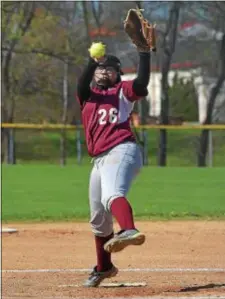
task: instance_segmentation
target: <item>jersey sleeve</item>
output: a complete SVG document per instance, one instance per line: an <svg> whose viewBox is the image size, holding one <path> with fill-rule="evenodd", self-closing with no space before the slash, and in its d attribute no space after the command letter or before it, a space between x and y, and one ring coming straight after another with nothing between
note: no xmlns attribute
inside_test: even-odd
<svg viewBox="0 0 225 299"><path fill-rule="evenodd" d="M147 89L141 96L136 94L133 87L134 81L135 80L130 80L128 81L122 81L121 87L123 94L128 101L133 102L137 101L141 99L148 94Z"/></svg>

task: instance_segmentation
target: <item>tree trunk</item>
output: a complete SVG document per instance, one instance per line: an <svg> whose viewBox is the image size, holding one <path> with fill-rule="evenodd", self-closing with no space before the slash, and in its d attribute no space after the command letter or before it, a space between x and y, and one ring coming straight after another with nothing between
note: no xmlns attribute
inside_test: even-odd
<svg viewBox="0 0 225 299"><path fill-rule="evenodd" d="M62 124L65 125L66 125L67 121L68 103L68 58L64 63L64 69L63 88L63 105L62 120ZM60 145L60 162L61 166L67 165L66 164L66 130L63 128L61 132Z"/></svg>
<svg viewBox="0 0 225 299"><path fill-rule="evenodd" d="M169 114L169 98L168 93L167 78L163 78L161 82L166 81L161 85L163 86L161 90L161 103L162 107L161 110L161 114L160 123L164 125L167 125L169 122L168 116ZM167 130L165 129L161 129L159 135L159 146L158 165L161 166L166 166L167 160Z"/></svg>
<svg viewBox="0 0 225 299"><path fill-rule="evenodd" d="M225 79L225 35L224 33L223 38L221 43L220 56L220 62L221 60L220 69L220 73L218 77L218 79L214 87L212 88L210 96L207 107L207 111L206 118L204 124L207 125L212 124L212 116L215 103L217 95L218 95L223 84ZM201 167L205 167L206 165L206 160L208 149L209 134L209 130L205 129L203 129L200 136L200 141L198 155L198 166Z"/></svg>
<svg viewBox="0 0 225 299"><path fill-rule="evenodd" d="M4 121L8 123L13 123L14 118L15 102L15 97L12 93L11 82L10 76L11 70L12 54L18 42L17 38L16 39L9 40L9 44L7 49L2 54L2 90L3 88L2 97L2 109L4 109L4 117L5 117ZM13 164L15 163L15 151L14 136L14 132L10 131L10 129L6 129L3 131L4 149L4 160L6 163ZM21 37L23 37L29 28L33 19L36 5L35 3L28 4L26 3L22 3L20 4L25 13L25 8L27 8L26 15L24 22L14 24L13 33L17 34L20 29L21 31ZM19 13L19 6L15 8L15 12Z"/></svg>
<svg viewBox="0 0 225 299"><path fill-rule="evenodd" d="M96 24L98 28L99 31L101 27L101 21L102 7L102 3L100 0L98 3L98 9L96 9L96 3L92 1L91 0L92 13L94 17Z"/></svg>
<svg viewBox="0 0 225 299"><path fill-rule="evenodd" d="M87 43L90 44L91 38L90 40L89 24L89 19L88 15L87 4L89 2L83 1L82 0L83 16L85 24L86 34L87 39Z"/></svg>
<svg viewBox="0 0 225 299"><path fill-rule="evenodd" d="M206 158L208 150L209 131L210 130L202 130L200 138L199 152L198 155L198 166L201 167L205 167L206 165Z"/></svg>
<svg viewBox="0 0 225 299"><path fill-rule="evenodd" d="M161 107L160 120L160 124L166 125L168 124L169 108L169 97L168 92L169 88L168 83L168 75L170 68L173 53L174 53L177 35L177 30L180 10L181 4L180 2L173 2L170 12L169 18L164 36L162 48L163 48L163 58L161 70L162 77L161 82ZM166 166L167 162L167 133L166 129L161 129L159 133L159 141L158 164L160 166Z"/></svg>

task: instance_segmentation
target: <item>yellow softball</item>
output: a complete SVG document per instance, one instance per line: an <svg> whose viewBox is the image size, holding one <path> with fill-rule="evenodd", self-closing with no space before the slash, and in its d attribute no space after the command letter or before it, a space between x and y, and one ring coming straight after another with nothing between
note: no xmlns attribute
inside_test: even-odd
<svg viewBox="0 0 225 299"><path fill-rule="evenodd" d="M93 42L91 46L88 50L89 52L91 57L94 58L99 58L104 56L105 54L105 50L106 46L101 42Z"/></svg>

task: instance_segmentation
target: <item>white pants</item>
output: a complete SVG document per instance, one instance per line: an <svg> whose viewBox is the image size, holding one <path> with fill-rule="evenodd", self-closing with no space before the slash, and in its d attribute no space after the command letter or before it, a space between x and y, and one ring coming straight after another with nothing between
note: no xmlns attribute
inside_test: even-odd
<svg viewBox="0 0 225 299"><path fill-rule="evenodd" d="M136 143L130 142L125 142L120 144L109 151L94 158L94 166L90 175L89 194L91 221L90 221L93 233L99 236L109 236L113 231L113 225L112 216L110 212L110 207L113 200L119 197L125 197L129 191L132 181L142 167L142 158L140 148Z"/></svg>

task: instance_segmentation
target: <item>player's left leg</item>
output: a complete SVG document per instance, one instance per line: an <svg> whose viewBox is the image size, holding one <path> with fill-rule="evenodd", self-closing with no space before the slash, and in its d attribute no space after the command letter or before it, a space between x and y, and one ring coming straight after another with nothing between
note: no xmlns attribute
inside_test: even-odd
<svg viewBox="0 0 225 299"><path fill-rule="evenodd" d="M85 287L97 287L101 283L103 279L112 277L117 274L118 270L112 263L111 258L111 253L107 252L104 248L104 244L113 237L113 229L112 216L109 212L105 211L104 207L101 202L101 180L99 171L96 165L95 165L92 170L90 177L89 190L89 199L91 219L90 220L91 227L94 234L95 243L96 251L97 264L92 271L87 279L84 284Z"/></svg>
<svg viewBox="0 0 225 299"><path fill-rule="evenodd" d="M121 229L121 231L106 243L104 247L108 252L117 252L129 245L140 245L144 243L145 239L145 235L139 232L135 227L132 208L126 197L133 180L142 167L142 160L140 148L137 144L131 142L127 142L119 145L114 148L105 156L104 161L100 169L101 176L102 198L102 202L106 210L111 212L116 219Z"/></svg>

